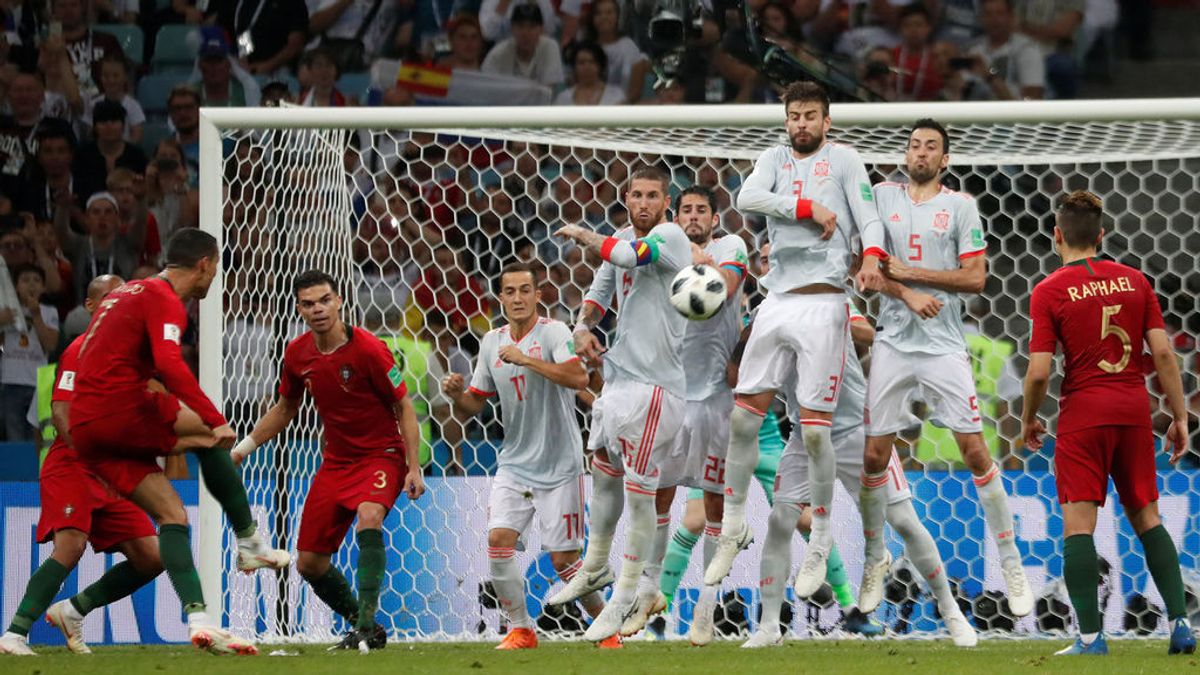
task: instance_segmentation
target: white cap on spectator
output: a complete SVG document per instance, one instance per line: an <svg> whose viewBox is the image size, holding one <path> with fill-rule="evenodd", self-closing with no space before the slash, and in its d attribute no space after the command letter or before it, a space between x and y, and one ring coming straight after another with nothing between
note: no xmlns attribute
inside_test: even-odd
<svg viewBox="0 0 1200 675"><path fill-rule="evenodd" d="M106 200L113 204L114 207L120 207L114 195L107 191L101 191L92 194L87 200L85 208L90 208L93 203L100 200Z"/></svg>

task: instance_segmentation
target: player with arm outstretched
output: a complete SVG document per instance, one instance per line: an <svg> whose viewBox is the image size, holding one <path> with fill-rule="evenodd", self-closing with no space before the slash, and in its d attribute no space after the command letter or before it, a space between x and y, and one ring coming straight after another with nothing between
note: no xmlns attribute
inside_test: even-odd
<svg viewBox="0 0 1200 675"><path fill-rule="evenodd" d="M626 550L619 580L607 606L585 633L586 640L599 641L619 632L627 635L645 617L666 607L656 578L642 575L648 560L665 554L665 544L656 552L656 494L662 474L675 469L665 464L682 421L686 383L681 350L687 320L670 306L670 286L679 269L692 263L692 249L681 227L665 220L669 199L669 177L658 168L638 167L630 176L625 199L632 226L610 238L570 224L555 233L575 240L579 245L598 250L603 260L597 279L619 278L618 315L612 345L604 357L605 385L599 402L603 410L604 435L610 449L620 448L620 463L603 451L596 452L587 550L582 570L550 602L568 602L612 582L607 562L615 527L624 507L620 499L622 478L629 507ZM574 333L577 354L593 361L600 357L599 342L590 331L598 322L617 284L602 284L610 297L600 297L589 291Z"/></svg>
<svg viewBox="0 0 1200 675"><path fill-rule="evenodd" d="M575 392L588 386L588 372L575 353L573 336L567 324L537 315L541 295L534 270L524 263L506 265L500 276L499 300L509 323L484 335L469 389L461 375L451 374L442 381L442 390L461 411L476 415L489 397L498 396L505 435L489 500L488 554L491 577L499 602L512 628L497 649L524 649L538 646L533 624L526 610L524 576L514 557L519 541L537 517L541 542L559 576L566 582L579 572L584 538L583 441L574 410ZM595 618L604 607L603 598L598 590L581 597L584 608ZM616 646L620 639L614 636L608 646Z"/></svg>
<svg viewBox="0 0 1200 675"><path fill-rule="evenodd" d="M998 465L992 458L984 440L972 369L963 331L961 294L982 292L986 279L986 240L974 198L944 187L939 178L949 163L950 138L942 125L928 118L914 123L905 156L908 183L880 183L874 189L881 225L864 232L864 262L858 276L861 287L884 291L879 318L880 334L874 351L867 402L867 441L862 480L861 507L867 544L859 607L870 612L881 602L890 561L883 539L888 464L897 432L904 427L908 397L917 386L931 398L934 420L953 431L962 456L971 473L999 554L1011 610L1017 618L1031 613L1034 601L1016 542L1011 512ZM928 308L939 310L929 317Z"/></svg>
<svg viewBox="0 0 1200 675"><path fill-rule="evenodd" d="M826 140L830 124L828 95L818 84L797 81L782 94L789 142L763 152L737 195L738 210L766 216L770 245L770 271L760 282L770 292L762 305L740 366L726 462L725 498L721 540L705 575L705 585L717 584L727 575L738 552L748 546L752 537L744 515L748 486L757 463L757 434L768 406L784 386L793 386L800 406L800 432L809 451L814 520L810 542L794 589L799 597L809 598L823 582L833 540L829 525L835 475L831 428L850 340L845 283L849 275L857 231L878 220L865 166L855 150Z"/></svg>
<svg viewBox="0 0 1200 675"><path fill-rule="evenodd" d="M159 456L185 450L196 454L205 485L223 509L237 537L239 570L248 572L261 568L282 569L291 562L286 551L270 549L257 533L243 483L228 454L236 434L202 390L182 358L180 343L187 321L183 300L204 298L218 270L220 248L214 236L190 227L175 232L166 245L166 270L152 278L129 282L114 290L100 304L82 341L69 422L71 439L88 468L119 493L147 512L159 525L158 544L163 565L188 615L190 640L197 647L218 653L257 654L255 646L221 629L219 618L208 614L192 554L187 516L182 502L157 462ZM152 377L160 381L166 391L149 391L148 383Z"/></svg>
<svg viewBox="0 0 1200 675"><path fill-rule="evenodd" d="M295 418L305 391L311 396L325 428L323 458L305 500L297 541L297 570L327 605L354 627L334 649L376 650L386 646L387 633L375 620L386 562L382 524L401 492L414 501L425 492L419 459L420 438L416 415L400 371L389 348L369 331L346 324L340 314L342 303L332 276L312 269L298 275L292 284L298 310L310 330L288 344L284 354L278 401L258 420L250 434L231 451L235 462L240 463L259 446L275 438ZM356 540L359 550L356 573L357 599L344 575L330 562L357 517Z"/></svg>
<svg viewBox="0 0 1200 675"><path fill-rule="evenodd" d="M1063 266L1035 285L1029 306L1032 325L1022 418L1022 436L1029 449L1040 450L1045 430L1037 415L1047 393L1056 346L1062 346L1065 375L1062 385L1054 459L1056 485L1064 519L1063 576L1081 633L1074 644L1060 651L1059 655L1108 654L1097 596L1099 565L1093 537L1099 506L1105 505L1110 475L1124 510L1145 551L1146 565L1165 604L1171 628L1168 654L1193 653L1197 647L1188 619L1178 551L1159 514L1154 438L1145 375L1153 364L1173 416L1165 443L1172 465L1187 451L1188 411L1175 352L1166 332L1159 302L1149 281L1135 268L1095 258L1104 233L1102 203L1095 194L1080 190L1067 196L1057 212L1054 241ZM1142 350L1149 345L1149 359Z"/></svg>
<svg viewBox="0 0 1200 675"><path fill-rule="evenodd" d="M68 420L77 369L78 353L83 339L80 335L64 351L59 361L51 402L52 422L58 433L39 471L41 513L37 528L38 543L53 542L53 552L32 575L8 631L0 638L0 654L31 655L27 640L31 625L45 610L47 621L63 632L69 650L78 654L91 654L83 636L83 619L90 610L118 601L154 579L162 570L154 526L143 510L112 492L101 480L87 470L71 443ZM74 597L47 606L78 562L89 542L95 552L119 551L127 558L106 571L102 577ZM114 275L103 275L91 280L84 305L92 313L106 295L125 282Z"/></svg>

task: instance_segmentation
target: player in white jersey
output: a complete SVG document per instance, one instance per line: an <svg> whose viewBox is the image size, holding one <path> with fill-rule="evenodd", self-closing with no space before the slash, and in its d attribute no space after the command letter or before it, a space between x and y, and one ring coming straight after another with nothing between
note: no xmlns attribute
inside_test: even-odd
<svg viewBox="0 0 1200 675"><path fill-rule="evenodd" d="M811 526L811 496L807 455L801 434L792 433L779 466L775 494L762 556L760 579L762 610L759 628L742 647L753 648L781 645L783 640L779 617L786 589L785 585L791 566L791 545L794 531L808 532ZM958 606L946 575L943 562L935 542L916 514L904 472L898 457L893 450L888 461L886 491L887 520L903 538L908 556L931 589L940 613L955 644L964 647L975 646L978 637ZM858 497L863 463L865 401L867 393L867 381L858 358L851 354L847 359L841 393L833 418L832 437L835 451L837 477L852 497ZM875 338L875 330L851 302L849 306L854 343L869 347ZM789 418L796 424L799 419L799 406L793 395L788 395Z"/></svg>
<svg viewBox="0 0 1200 675"><path fill-rule="evenodd" d="M575 352L570 329L562 322L537 316L540 294L532 267L519 263L507 266L501 273L499 299L509 324L488 332L483 339L469 388L464 389L464 377L453 373L442 381L442 390L464 413L476 414L488 398L498 395L505 434L496 474L492 481L488 512L488 554L491 578L499 602L512 628L497 649L524 649L538 646L532 622L526 610L524 576L514 558L520 538L537 516L542 547L550 553L552 565L565 582L579 570L584 528L582 436L574 412L575 391L587 386L589 375ZM585 609L594 617L604 608L603 598L595 591L581 597Z"/></svg>
<svg viewBox="0 0 1200 675"><path fill-rule="evenodd" d="M588 547L582 570L549 603L566 602L613 581L607 563L615 526L622 512L621 487L622 477L629 507L626 548L619 579L607 607L584 634L587 640L598 641L617 633L630 634L642 628L636 622L666 606L655 577L639 589L639 580L654 548L656 493L661 477L672 469L665 463L683 418L686 384L681 349L687 320L669 304L670 286L678 270L693 262L693 250L680 226L667 220L669 177L653 167L642 167L632 172L625 198L632 227L608 238L574 224L562 228L555 233L599 251L604 261L587 296L574 335L578 355L590 361L599 360L602 349L591 331L610 304L619 276L618 315L611 347L603 357L605 385L600 398L604 437L610 450L620 447L621 461L616 464L605 449L595 453Z"/></svg>
<svg viewBox="0 0 1200 675"><path fill-rule="evenodd" d="M820 86L809 81L790 84L783 96L789 142L764 151L738 193L737 204L740 211L766 215L770 245L770 271L760 282L770 293L764 301L740 365L726 464L725 502L720 543L704 577L705 585L717 584L727 575L738 552L750 544L751 535L745 519L745 501L757 459L757 435L767 409L778 392L793 385L800 407L800 432L810 453L813 512L813 532L794 590L799 597L809 598L822 584L833 539L829 527L835 471L831 434L832 416L838 397L849 338L845 283L848 278L858 230L878 222L866 169L859 155L850 147L826 142L830 121L828 96Z"/></svg>
<svg viewBox="0 0 1200 675"><path fill-rule="evenodd" d="M1033 610L1033 597L1016 544L1012 516L999 471L984 442L972 371L961 324L962 293L981 293L986 281L986 242L975 200L969 195L944 188L939 178L949 161L949 136L937 121L922 118L912 128L905 158L909 183L881 183L874 188L882 224L864 232L864 264L858 276L860 288L885 291L879 318L880 334L874 353L867 400L868 418L861 504L867 543L863 581L860 587L860 605L866 612L879 604L883 594L883 581L891 562L883 541L884 495L888 457L903 420L907 397L918 386L932 404L934 422L953 431L965 464L971 470L985 517L997 544L1012 613L1020 618ZM935 296L940 311L917 313L901 294L915 289Z"/></svg>

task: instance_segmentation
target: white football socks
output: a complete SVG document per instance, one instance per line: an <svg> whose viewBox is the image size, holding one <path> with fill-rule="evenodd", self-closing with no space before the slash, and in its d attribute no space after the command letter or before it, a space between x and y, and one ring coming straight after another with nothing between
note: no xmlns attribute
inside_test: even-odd
<svg viewBox="0 0 1200 675"><path fill-rule="evenodd" d="M648 594L659 590L664 558L670 539L670 512L657 514L656 519L656 527L650 556L646 563L639 585L638 594Z"/></svg>
<svg viewBox="0 0 1200 675"><path fill-rule="evenodd" d="M1013 561L1020 562L1020 556L1016 543L1013 519L1002 481L999 466L994 463L984 475L975 477L974 479L980 502L984 510L986 522L995 540L1002 564Z"/></svg>
<svg viewBox="0 0 1200 675"><path fill-rule="evenodd" d="M944 617L952 608L957 610L957 605L945 571L945 566L935 542L913 508L911 498L887 507L887 520L904 540L906 554L927 584Z"/></svg>
<svg viewBox="0 0 1200 675"><path fill-rule="evenodd" d="M622 566L610 601L614 604L625 604L633 601L644 569L653 547L656 527L655 510L655 497L653 493L645 494L641 491L629 491L627 495L629 510L627 525L626 549Z"/></svg>
<svg viewBox="0 0 1200 675"><path fill-rule="evenodd" d="M525 601L525 584L520 570L514 559L515 550L511 548L489 547L488 551L490 575L500 607L507 618L511 626L519 628L532 628L532 623L527 612Z"/></svg>
<svg viewBox="0 0 1200 675"><path fill-rule="evenodd" d="M726 535L740 531L745 522L745 505L750 485L759 457L758 434L763 422L764 414L749 409L741 405L735 405L731 415L730 428L730 439L726 460L724 506L722 530Z"/></svg>
<svg viewBox="0 0 1200 675"><path fill-rule="evenodd" d="M715 554L721 531L721 522L710 521L706 521L703 533L703 544L702 548L703 562L703 569L707 569Z"/></svg>
<svg viewBox="0 0 1200 675"><path fill-rule="evenodd" d="M864 556L868 563L878 562L884 558L886 553L884 534L884 526L887 515L887 474L886 469L882 472L870 474L863 472L861 479L861 489L859 498L864 537L866 542Z"/></svg>
<svg viewBox="0 0 1200 675"><path fill-rule="evenodd" d="M814 419L801 420L802 436L808 456L809 479L812 513L812 526L809 538L810 545L817 546L819 550L827 551L832 548L833 539L829 524L836 476L836 460L831 437L832 426L830 422Z"/></svg>
<svg viewBox="0 0 1200 675"><path fill-rule="evenodd" d="M593 471L593 490L589 504L587 548L583 568L586 572L598 572L607 566L614 534L623 509L624 501L623 476L614 476L598 468Z"/></svg>
<svg viewBox="0 0 1200 675"><path fill-rule="evenodd" d="M760 568L761 619L759 628L774 634L780 633L780 617L792 566L792 538L801 513L800 505L784 502L775 502L769 516L766 539L764 543Z"/></svg>

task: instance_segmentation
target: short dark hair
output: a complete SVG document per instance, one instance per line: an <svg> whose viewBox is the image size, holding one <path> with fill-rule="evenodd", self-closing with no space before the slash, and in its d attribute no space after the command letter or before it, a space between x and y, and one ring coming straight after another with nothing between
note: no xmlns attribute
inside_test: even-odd
<svg viewBox="0 0 1200 675"><path fill-rule="evenodd" d="M1062 232L1066 244L1072 248L1085 248L1094 246L1102 228L1103 208L1101 199L1095 194L1085 190L1077 190L1065 196L1060 203L1055 222Z"/></svg>
<svg viewBox="0 0 1200 675"><path fill-rule="evenodd" d="M166 102L169 108L175 99L182 97L190 98L198 107L200 103L200 96L196 89L190 85L182 84L173 88L168 95Z"/></svg>
<svg viewBox="0 0 1200 675"><path fill-rule="evenodd" d="M39 149L46 141L55 139L64 140L73 152L75 149L75 144L76 140L73 133L66 127L54 124L42 124L37 127L35 136Z"/></svg>
<svg viewBox="0 0 1200 675"><path fill-rule="evenodd" d="M504 276L508 274L526 273L530 274L535 287L537 283L537 272L532 265L524 262L515 261L507 264L503 267L497 279L497 290L502 289L502 281Z"/></svg>
<svg viewBox="0 0 1200 675"><path fill-rule="evenodd" d="M639 166L630 174L629 181L630 186L634 180L654 180L660 183L665 193L670 189L670 178L667 172L656 166L648 164L644 164Z"/></svg>
<svg viewBox="0 0 1200 675"><path fill-rule="evenodd" d="M194 268L203 258L216 258L219 252L217 241L214 236L197 228L182 228L171 235L166 245L166 251L165 262L167 267Z"/></svg>
<svg viewBox="0 0 1200 675"><path fill-rule="evenodd" d="M585 52L589 53L597 63L599 74L599 79L604 82L607 78L608 64L608 58L606 53L602 47L597 43L593 42L582 42L575 46L570 56L570 64L574 69L576 59L579 54Z"/></svg>
<svg viewBox="0 0 1200 675"><path fill-rule="evenodd" d="M301 273L294 278L293 285L293 295L298 296L301 291L310 288L322 285L328 285L333 292L337 294L337 285L335 280L330 274L319 270L311 269Z"/></svg>
<svg viewBox="0 0 1200 675"><path fill-rule="evenodd" d="M943 146L942 150L944 154L949 154L950 150L950 138L947 131L943 125L937 121L931 118L921 118L914 123L910 131L910 139L912 133L919 129L932 129L936 131L941 135Z"/></svg>
<svg viewBox="0 0 1200 675"><path fill-rule="evenodd" d="M916 1L903 6L898 13L898 22L903 20L911 16L918 15L923 17L927 22L932 24L932 17L928 9L922 2Z"/></svg>
<svg viewBox="0 0 1200 675"><path fill-rule="evenodd" d="M689 195L697 195L703 197L708 203L712 212L716 214L718 209L716 196L713 190L703 185L696 184L686 188L679 193L675 202L675 210L677 214L681 209L683 197Z"/></svg>
<svg viewBox="0 0 1200 675"><path fill-rule="evenodd" d="M22 275L29 273L33 273L37 275L45 285L46 279L46 275L44 270L39 266L31 264L27 264L25 265L19 265L13 268L11 272L11 277L14 282L18 282Z"/></svg>
<svg viewBox="0 0 1200 675"><path fill-rule="evenodd" d="M824 116L829 116L830 102L828 94L824 87L817 82L809 81L796 81L787 86L780 98L785 106L785 112L792 102L817 102L821 104Z"/></svg>

